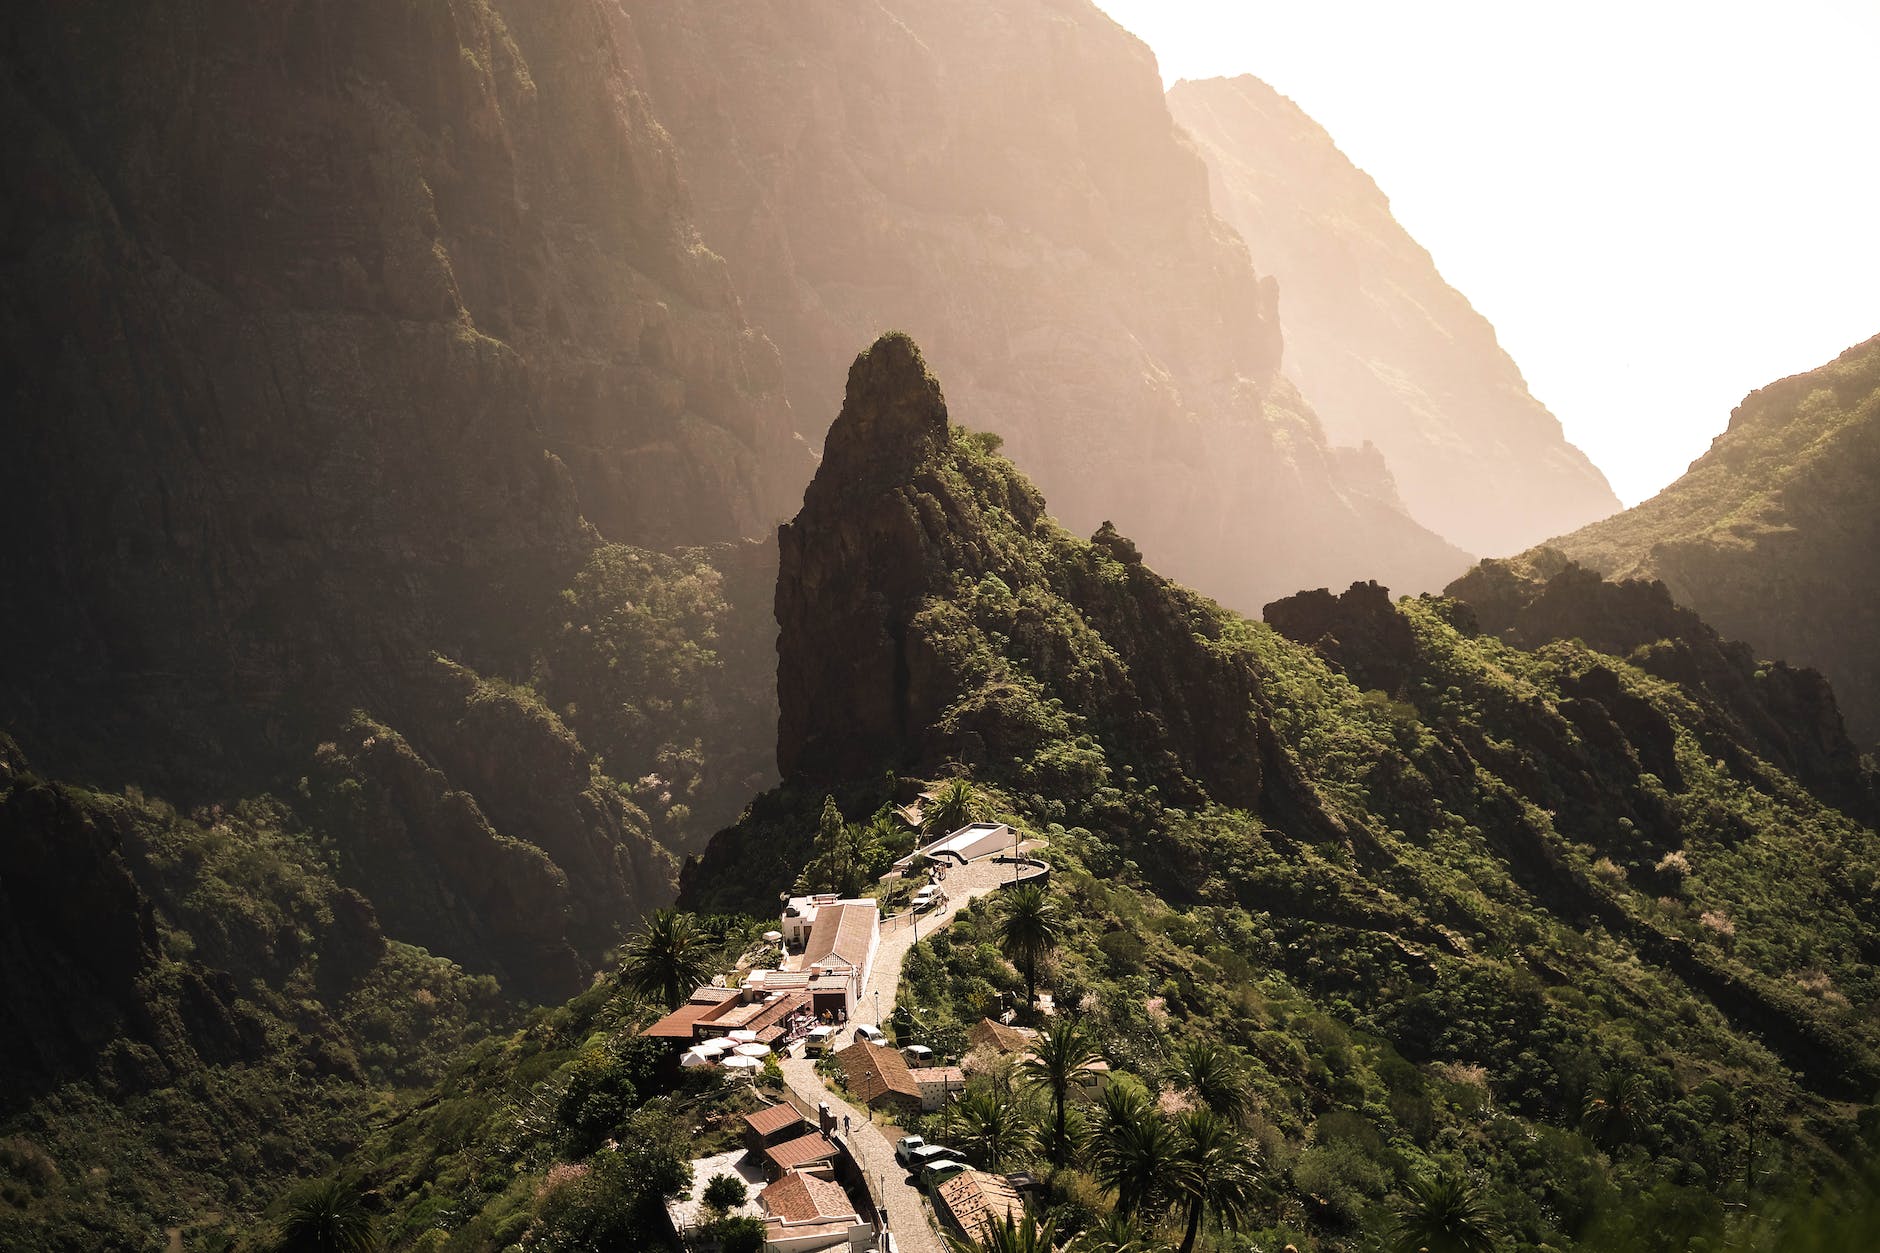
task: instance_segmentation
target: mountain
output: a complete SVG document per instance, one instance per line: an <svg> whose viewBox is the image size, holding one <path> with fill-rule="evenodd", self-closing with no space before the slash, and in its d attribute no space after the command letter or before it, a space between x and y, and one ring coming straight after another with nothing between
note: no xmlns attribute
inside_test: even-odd
<svg viewBox="0 0 1880 1253"><path fill-rule="evenodd" d="M782 782L683 871L683 905L765 912L808 860L825 797L862 819L920 780L968 777L988 815L1042 835L1064 936L1047 982L1111 1060L1153 1088L1174 1084L1168 1061L1186 1040L1211 1040L1244 1058L1265 1160L1254 1228L1345 1250L1389 1219L1385 1197L1437 1161L1476 1180L1523 1247L1680 1248L1723 1231L1742 1205L1841 1170L1859 1137L1854 1115L1880 1083L1880 1038L1870 1018L1880 842L1856 802L1874 791L1838 728L1826 686L1785 672L1755 679L1755 664L1667 600L1571 579L1521 609L1528 647L1503 641L1461 600L1391 597L1375 583L1281 599L1255 624L1161 577L1113 526L1080 541L1054 523L1040 494L985 436L963 429L913 343L896 334L858 357L802 512L784 529L778 591ZM998 955L998 906L955 923L905 975L925 1033L953 1040L1016 985ZM1045 1197L1068 1223L1103 1190L1061 1181ZM1632 1105L1628 1130L1585 1115L1613 1089ZM1587 635L1592 621L1609 622L1618 651Z"/></svg>
<svg viewBox="0 0 1880 1253"><path fill-rule="evenodd" d="M1855 739L1870 752L1880 743L1880 660L1873 649L1880 632L1880 472L1880 337L1850 348L1831 363L1753 392L1732 412L1728 427L1678 481L1631 510L1550 541L1525 559L1547 574L1560 567L1560 555L1614 578L1661 580L1677 602L1693 609L1727 636L1744 640L1761 655L1817 669L1832 683Z"/></svg>
<svg viewBox="0 0 1880 1253"><path fill-rule="evenodd" d="M742 317L725 265L700 241L669 142L641 94L631 31L616 7L595 0L262 6L195 0L150 11L86 2L11 4L0 17L0 397L0 732L0 990L9 1005L0 1039L1 1246L82 1248L159 1246L164 1225L251 1208L282 1177L313 1171L357 1139L376 1105L437 1076L446 1056L529 1001L571 996L636 919L673 897L675 853L731 819L773 777L775 521L793 507L815 458L794 432L775 349Z"/></svg>
<svg viewBox="0 0 1880 1253"><path fill-rule="evenodd" d="M1496 555L1518 552L1545 537L1616 512L1622 507L1598 469L1563 436L1559 422L1532 395L1489 324L1438 272L1428 253L1398 224L1383 193L1295 103L1252 76L1176 83L1168 92L1169 110L1206 160L1215 208L1245 239L1257 267L1277 278L1288 371L1311 401L1333 441L1372 445L1384 455L1409 514L1462 549Z"/></svg>
<svg viewBox="0 0 1880 1253"><path fill-rule="evenodd" d="M590 0L521 5L344 3L278 12L200 0L157 18L86 4L13 5L3 21L8 194L0 371L12 414L0 453L0 519L13 537L2 573L7 600L32 612L7 615L0 713L42 760L120 778L161 774L193 787L239 766L277 767L358 704L394 715L407 668L438 651L477 667L515 668L536 625L536 600L554 595L602 539L665 547L760 535L792 502L809 467L778 385L777 353L740 318L724 266L701 244L687 211L672 152L636 88L618 14Z"/></svg>
<svg viewBox="0 0 1880 1253"><path fill-rule="evenodd" d="M618 10L590 0L521 4L328 5L279 11L206 1L142 18L96 5L16 5L0 21L0 95L8 166L0 375L11 416L0 439L0 522L10 536L0 573L0 719L48 775L118 790L131 784L186 807L273 791L347 850L342 876L377 903L394 932L538 990L565 987L638 913L671 893L669 844L683 847L694 807L712 830L768 777L768 603L775 548L735 542L764 532L791 505L814 459L794 433L774 348L742 318L725 267L698 238L671 149L629 69L639 56ZM755 612L732 623L726 607L755 586ZM755 658L757 685L726 675L742 657ZM344 805L317 795L347 779Z"/></svg>
<svg viewBox="0 0 1880 1253"><path fill-rule="evenodd" d="M1206 171L1170 120L1152 53L1085 0L855 5L789 2L725 5L629 4L653 109L672 135L705 239L723 253L747 314L781 349L783 390L800 414L832 411L854 346L893 326L917 336L985 427L1000 437L1080 529L1114 516L1164 568L1245 610L1298 587L1372 576L1431 590L1465 566L1457 550L1406 518L1376 450L1335 447L1282 371L1273 283L1257 275L1241 242L1210 208Z"/></svg>

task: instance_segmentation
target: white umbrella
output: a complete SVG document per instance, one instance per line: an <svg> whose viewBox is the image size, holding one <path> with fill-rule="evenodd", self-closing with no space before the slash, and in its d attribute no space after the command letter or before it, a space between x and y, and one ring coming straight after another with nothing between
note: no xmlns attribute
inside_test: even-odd
<svg viewBox="0 0 1880 1253"><path fill-rule="evenodd" d="M757 1032L750 1030L734 1030L728 1033L728 1038L739 1043L746 1043L757 1042Z"/></svg>
<svg viewBox="0 0 1880 1253"><path fill-rule="evenodd" d="M733 1051L736 1055L751 1058L761 1058L771 1053L770 1047L761 1043L745 1043L737 1046Z"/></svg>
<svg viewBox="0 0 1880 1253"><path fill-rule="evenodd" d="M694 1050L689 1050L681 1055L679 1063L682 1068L694 1068L711 1064L710 1059L706 1056Z"/></svg>
<svg viewBox="0 0 1880 1253"><path fill-rule="evenodd" d="M762 937L765 942L773 944L780 942L783 938L781 931L772 930L764 932Z"/></svg>
<svg viewBox="0 0 1880 1253"><path fill-rule="evenodd" d="M734 1055L725 1059L722 1064L726 1069L745 1070L755 1070L762 1069L763 1063L758 1058L742 1055Z"/></svg>
<svg viewBox="0 0 1880 1253"><path fill-rule="evenodd" d="M716 1037L704 1041L694 1046L693 1051L710 1058L733 1048L733 1044L730 1040L720 1037Z"/></svg>

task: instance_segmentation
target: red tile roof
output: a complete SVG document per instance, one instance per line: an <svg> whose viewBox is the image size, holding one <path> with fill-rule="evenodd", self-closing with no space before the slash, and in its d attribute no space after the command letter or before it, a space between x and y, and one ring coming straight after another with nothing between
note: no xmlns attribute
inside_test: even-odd
<svg viewBox="0 0 1880 1253"><path fill-rule="evenodd" d="M1017 1220L1023 1217L1023 1207L1017 1192L1003 1176L969 1169L939 1184L937 1190L947 1209L967 1237L983 1245L989 1242L991 1227L1002 1224L1008 1215Z"/></svg>
<svg viewBox="0 0 1880 1253"><path fill-rule="evenodd" d="M843 1068L847 1087L860 1101L872 1105L878 1100L897 1095L919 1101L920 1090L901 1054L894 1049L872 1045L864 1041L859 1041L837 1053L836 1057Z"/></svg>
<svg viewBox="0 0 1880 1253"><path fill-rule="evenodd" d="M806 1123L800 1113L789 1104L777 1104L746 1115L744 1120L761 1137L769 1137L785 1130Z"/></svg>
<svg viewBox="0 0 1880 1253"><path fill-rule="evenodd" d="M1031 1048L1037 1033L1029 1029L1004 1025L989 1018L983 1018L972 1029L969 1040L970 1047L975 1049L988 1046L1001 1053L1025 1052Z"/></svg>
<svg viewBox="0 0 1880 1253"><path fill-rule="evenodd" d="M839 1185L801 1172L790 1172L761 1191L757 1199L766 1213L790 1223L798 1223L837 1220L859 1221L854 1203Z"/></svg>
<svg viewBox="0 0 1880 1253"><path fill-rule="evenodd" d="M820 907L806 946L801 966L808 968L826 960L836 959L857 967L863 964L878 924L878 908L874 903L849 904Z"/></svg>
<svg viewBox="0 0 1880 1253"><path fill-rule="evenodd" d="M810 1133L766 1148L765 1155L775 1168L782 1172L787 1172L801 1166L833 1159L836 1155L835 1145L819 1131Z"/></svg>
<svg viewBox="0 0 1880 1253"><path fill-rule="evenodd" d="M642 1036L676 1039L693 1039L696 1023L710 1019L724 1009L727 1003L689 1003L666 1015L642 1031Z"/></svg>

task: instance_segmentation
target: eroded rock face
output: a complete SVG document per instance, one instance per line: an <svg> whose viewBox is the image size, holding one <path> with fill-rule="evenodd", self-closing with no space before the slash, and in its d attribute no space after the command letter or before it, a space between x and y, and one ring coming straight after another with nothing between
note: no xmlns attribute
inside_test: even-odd
<svg viewBox="0 0 1880 1253"><path fill-rule="evenodd" d="M1022 762L1039 741L1029 701L1007 701L1006 683L984 673L971 643L985 627L960 613L960 606L983 594L994 617L1015 597L1011 631L1030 660L1023 681L1114 740L1120 758L1140 763L1142 777L1172 796L1212 795L1252 809L1308 813L1303 822L1336 826L1297 785L1296 771L1254 711L1268 708L1259 680L1245 661L1200 646L1196 637L1220 630L1214 608L1151 571L1114 527L1101 528L1093 544L1078 543L1046 516L1041 495L1003 460L982 450L983 437L948 428L946 401L911 339L886 335L858 358L820 470L796 519L783 528L779 584L779 765L789 785L820 787L879 777L882 769L931 772L946 764Z"/></svg>
<svg viewBox="0 0 1880 1253"><path fill-rule="evenodd" d="M1548 542L1550 547L1615 579L1661 580L1678 603L1692 607L1726 636L1746 641L1758 654L1817 669L1832 683L1855 741L1870 752L1880 741L1880 621L1880 415L1880 337L1852 347L1831 363L1754 392L1732 413L1728 428L1680 479L1651 500L1614 517Z"/></svg>
<svg viewBox="0 0 1880 1253"><path fill-rule="evenodd" d="M1524 648L1575 638L1707 697L1721 722L1709 737L1719 755L1740 759L1743 745L1805 783L1827 802L1870 825L1880 816L1873 775L1864 769L1827 681L1817 671L1759 659L1749 645L1724 638L1697 614L1675 603L1665 583L1632 579L1611 582L1545 548L1530 562L1485 562L1450 586L1447 594L1469 603L1483 629Z"/></svg>
<svg viewBox="0 0 1880 1253"><path fill-rule="evenodd" d="M1396 223L1384 194L1338 150L1330 136L1291 101L1253 77L1178 82L1168 93L1169 108L1207 163L1215 208L1245 239L1256 266L1278 279L1288 368L1335 441L1380 449L1410 515L1464 550L1495 555L1517 552L1547 536L1617 512L1622 506L1590 459L1565 440L1559 422L1533 397L1490 326L1438 273L1429 255Z"/></svg>
<svg viewBox="0 0 1880 1253"><path fill-rule="evenodd" d="M1157 568L1244 610L1303 585L1373 576L1410 589L1433 588L1466 563L1456 550L1407 519L1381 464L1330 448L1309 408L1279 374L1281 339L1273 284L1255 273L1242 243L1209 208L1206 171L1171 123L1150 51L1085 1L850 4L785 1L734 5L630 4L655 110L674 136L706 237L725 254L749 315L782 349L785 390L799 416L833 412L853 352L888 327L912 333L977 428L992 431L1079 534L1111 517ZM800 418L812 441L820 423Z"/></svg>
<svg viewBox="0 0 1880 1253"><path fill-rule="evenodd" d="M761 533L792 506L812 460L793 435L773 349L743 322L725 270L693 230L670 148L627 69L636 56L617 10L593 0L385 5L356 0L281 8L191 0L140 15L100 3L10 5L0 86L9 185L1 266L0 385L10 415L0 438L0 523L8 535L0 592L13 607L0 631L0 714L49 766L211 785L236 761L279 764L356 704L396 716L403 667L436 651L503 670L537 620L536 605L602 536L647 544L702 543Z"/></svg>

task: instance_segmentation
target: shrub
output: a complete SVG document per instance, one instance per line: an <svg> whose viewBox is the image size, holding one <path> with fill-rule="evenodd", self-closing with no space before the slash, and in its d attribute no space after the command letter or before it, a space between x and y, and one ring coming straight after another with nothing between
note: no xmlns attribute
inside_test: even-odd
<svg viewBox="0 0 1880 1253"><path fill-rule="evenodd" d="M703 1192L703 1200L706 1205L717 1210L729 1210L744 1203L748 1195L748 1189L742 1180L730 1174L719 1174L710 1180Z"/></svg>

